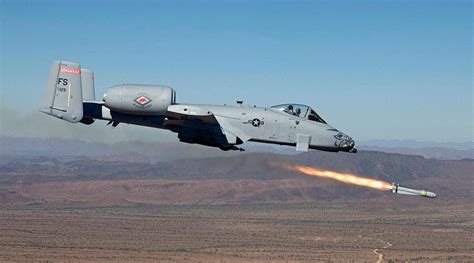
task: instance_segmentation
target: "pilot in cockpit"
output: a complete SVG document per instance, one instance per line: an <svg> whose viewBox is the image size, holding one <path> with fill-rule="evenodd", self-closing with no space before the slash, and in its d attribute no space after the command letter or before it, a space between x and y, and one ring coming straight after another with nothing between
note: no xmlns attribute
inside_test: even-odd
<svg viewBox="0 0 474 263"><path fill-rule="evenodd" d="M294 111L292 110L294 110L293 105L288 105L287 109L286 110L287 113L291 115L294 115Z"/></svg>
<svg viewBox="0 0 474 263"><path fill-rule="evenodd" d="M295 113L294 115L298 117L302 117L300 116L301 112L301 109L300 108L296 108Z"/></svg>
<svg viewBox="0 0 474 263"><path fill-rule="evenodd" d="M293 105L288 105L288 106L284 111L289 114L294 116L301 117L300 115L301 113L301 109L299 107L295 109Z"/></svg>

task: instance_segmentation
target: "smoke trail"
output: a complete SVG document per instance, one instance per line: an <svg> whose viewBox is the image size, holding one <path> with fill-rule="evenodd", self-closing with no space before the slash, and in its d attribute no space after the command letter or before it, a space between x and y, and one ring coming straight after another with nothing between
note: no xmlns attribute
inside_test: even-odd
<svg viewBox="0 0 474 263"><path fill-rule="evenodd" d="M381 190L388 190L392 189L392 185L389 183L384 181L362 177L348 173L341 173L333 171L314 168L313 167L297 165L283 164L282 166L281 164L277 166L279 166L289 170L298 172L303 174L336 180L344 183L367 187L374 189Z"/></svg>

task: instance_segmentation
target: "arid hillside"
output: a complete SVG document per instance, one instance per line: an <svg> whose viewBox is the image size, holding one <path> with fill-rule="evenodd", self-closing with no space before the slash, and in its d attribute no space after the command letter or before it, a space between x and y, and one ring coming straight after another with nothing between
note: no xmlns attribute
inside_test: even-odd
<svg viewBox="0 0 474 263"><path fill-rule="evenodd" d="M6 159L0 162L0 198L3 204L102 205L159 204L227 204L250 203L306 203L321 200L343 200L348 201L367 200L371 202L383 204L390 203L409 206L423 202L429 205L438 204L469 202L473 200L473 190L471 185L474 167L474 160L451 160L451 161L428 159L418 156L362 151L356 154L313 151L292 156L267 153L255 153L226 157L219 157L161 162L154 164L142 162L108 161L83 157L72 160L63 160L59 158L43 157ZM434 200L422 200L418 197L393 195L386 191L373 190L289 171L274 164L299 164L342 172L347 172L389 182L396 182L409 187L434 191L440 196Z"/></svg>
<svg viewBox="0 0 474 263"><path fill-rule="evenodd" d="M125 154L111 151L106 155L89 153L100 148L71 150L72 145L63 145L62 150L54 152L54 144L49 150L28 154L8 154L3 150L0 165L0 261L42 261L79 262L88 261L157 262L308 262L331 261L341 262L434 261L473 261L473 183L474 159L446 160L427 159L421 156L365 151L355 154L312 151L301 154L284 154L257 152L236 153L187 159L148 157L142 158L143 154ZM298 173L282 168L286 165L296 164L349 173L436 192L437 199L398 195Z"/></svg>

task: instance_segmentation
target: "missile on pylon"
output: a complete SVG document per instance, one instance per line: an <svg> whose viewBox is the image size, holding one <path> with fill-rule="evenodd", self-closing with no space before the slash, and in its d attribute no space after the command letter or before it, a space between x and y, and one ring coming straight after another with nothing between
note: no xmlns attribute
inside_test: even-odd
<svg viewBox="0 0 474 263"><path fill-rule="evenodd" d="M397 194L412 195L416 195L429 198L436 198L436 193L423 190L409 189L411 188L402 187L397 184L393 183L392 186L392 190L391 188L392 193Z"/></svg>

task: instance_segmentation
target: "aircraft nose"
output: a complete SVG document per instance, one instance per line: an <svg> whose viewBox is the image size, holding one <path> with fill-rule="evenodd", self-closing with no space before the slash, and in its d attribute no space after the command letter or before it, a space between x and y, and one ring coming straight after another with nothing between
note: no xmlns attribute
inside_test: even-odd
<svg viewBox="0 0 474 263"><path fill-rule="evenodd" d="M340 151L352 152L356 152L358 151L354 148L355 144L354 140L349 136L341 132L337 133L339 134L334 135L335 141L335 146L339 148Z"/></svg>

